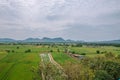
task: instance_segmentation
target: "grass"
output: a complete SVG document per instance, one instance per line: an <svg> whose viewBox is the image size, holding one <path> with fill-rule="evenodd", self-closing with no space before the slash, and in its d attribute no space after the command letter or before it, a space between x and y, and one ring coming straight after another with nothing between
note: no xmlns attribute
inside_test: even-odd
<svg viewBox="0 0 120 80"><path fill-rule="evenodd" d="M33 80L34 73L31 70L33 66L36 67L38 67L40 61L40 57L39 54L45 51L46 51L48 50L44 47L41 47L29 45L0 45L0 80ZM27 49L31 49L31 52L27 53L25 53L25 50L29 50ZM7 54L6 50L10 50L9 54L8 52ZM19 49L16 48L19 46ZM11 51L14 50L14 52Z"/></svg>
<svg viewBox="0 0 120 80"><path fill-rule="evenodd" d="M0 80L33 80L33 78L35 75L36 74L31 71L32 67L33 67L37 68L40 62L40 55L38 54L43 53L47 53L51 50L53 50L53 52L51 52L53 57L55 61L62 65L63 64L64 64L69 61L70 62L76 62L78 61L74 59L68 55L64 53L65 46L64 48L64 46L50 47L50 48L47 46L41 46L25 45L0 45ZM104 55L104 53L102 54L97 54L96 51L99 50L101 52L111 52L115 54L116 55L120 54L120 47L106 46L98 47L88 46L85 46L81 47L69 47L70 51L76 51L74 52L78 54L85 53L86 53L86 56L95 57L93 56L102 55L100 56ZM26 49L27 50L30 49L31 51L32 52L25 53ZM10 52L6 52L6 50L10 50ZM58 52L58 48L59 50L61 52ZM17 48L18 47L20 48Z"/></svg>
<svg viewBox="0 0 120 80"><path fill-rule="evenodd" d="M0 60L4 58L7 54L6 52L0 52Z"/></svg>
<svg viewBox="0 0 120 80"><path fill-rule="evenodd" d="M69 48L70 50L76 52L74 53L80 54L84 53L88 56L92 57L100 55L98 56L102 56L106 53L112 52L113 53L116 55L120 54L120 47L107 46L103 46L99 47L101 46L95 47L91 46L87 47L89 46L85 46L81 47L71 47ZM97 49L98 50L102 53L98 54L96 53Z"/></svg>
<svg viewBox="0 0 120 80"><path fill-rule="evenodd" d="M55 61L59 63L60 64L62 64L66 62L75 62L77 61L73 59L73 58L66 54L62 52L53 52L52 55Z"/></svg>

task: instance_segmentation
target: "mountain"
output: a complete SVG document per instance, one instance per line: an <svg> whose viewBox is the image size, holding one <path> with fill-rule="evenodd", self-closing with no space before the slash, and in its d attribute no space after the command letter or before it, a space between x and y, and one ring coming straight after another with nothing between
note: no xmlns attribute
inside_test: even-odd
<svg viewBox="0 0 120 80"><path fill-rule="evenodd" d="M9 38L0 38L0 42L15 42L16 40Z"/></svg>
<svg viewBox="0 0 120 80"><path fill-rule="evenodd" d="M51 42L51 38L45 37L41 39L41 42Z"/></svg>
<svg viewBox="0 0 120 80"><path fill-rule="evenodd" d="M2 43L6 42L4 43L9 42L73 42L82 43L86 43L83 41L76 41L68 39L69 40L64 40L64 39L60 37L56 38L51 38L45 37L41 39L37 38L28 38L24 40L16 40L9 38L0 38L0 43ZM118 40L114 40L106 41L92 42L93 43L99 43L112 44L120 44L120 39ZM90 43L89 41L88 43Z"/></svg>
<svg viewBox="0 0 120 80"><path fill-rule="evenodd" d="M52 41L55 42L65 42L65 40L64 39L59 37L60 38L53 38Z"/></svg>
<svg viewBox="0 0 120 80"><path fill-rule="evenodd" d="M98 43L103 43L114 44L120 44L120 40L112 40L108 41L102 41Z"/></svg>
<svg viewBox="0 0 120 80"><path fill-rule="evenodd" d="M59 37L60 38L50 38L44 37L44 38L40 40L43 42L65 42L65 40L64 39Z"/></svg>
<svg viewBox="0 0 120 80"><path fill-rule="evenodd" d="M8 38L0 38L0 42L66 42L66 40L64 40L64 39L59 37L57 38L49 38L45 37L41 39L37 38L28 38L24 40L16 40Z"/></svg>
<svg viewBox="0 0 120 80"><path fill-rule="evenodd" d="M40 39L38 38L27 38L27 39L20 41L23 42L40 42Z"/></svg>

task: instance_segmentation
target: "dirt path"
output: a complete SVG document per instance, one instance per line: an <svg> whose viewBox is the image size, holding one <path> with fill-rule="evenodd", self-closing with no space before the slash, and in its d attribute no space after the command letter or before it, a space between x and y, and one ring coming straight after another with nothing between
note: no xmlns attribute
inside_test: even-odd
<svg viewBox="0 0 120 80"><path fill-rule="evenodd" d="M57 63L53 58L51 54L49 53L48 55L51 63L53 64L59 69L63 70L62 66Z"/></svg>
<svg viewBox="0 0 120 80"><path fill-rule="evenodd" d="M66 76L66 74L65 74L63 69L62 66L61 66L55 61L50 53L43 53L45 54L40 54L42 66L43 66L43 69L47 66L45 65L50 62L50 64L54 65L55 68L59 71L62 76ZM45 77L44 73L44 70L43 71L42 69L42 80L45 80L46 75ZM49 80L51 80L50 78ZM52 76L51 75L51 77L52 77ZM52 80L53 80L53 79L52 78Z"/></svg>

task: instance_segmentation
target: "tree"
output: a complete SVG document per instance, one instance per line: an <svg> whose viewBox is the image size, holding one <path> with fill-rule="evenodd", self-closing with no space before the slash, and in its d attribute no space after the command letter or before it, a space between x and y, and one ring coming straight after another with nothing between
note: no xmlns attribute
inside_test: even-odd
<svg viewBox="0 0 120 80"><path fill-rule="evenodd" d="M16 51L12 50L12 54L13 53Z"/></svg>
<svg viewBox="0 0 120 80"><path fill-rule="evenodd" d="M79 55L86 55L86 53L82 53Z"/></svg>
<svg viewBox="0 0 120 80"><path fill-rule="evenodd" d="M53 52L53 50L50 50L50 52Z"/></svg>
<svg viewBox="0 0 120 80"><path fill-rule="evenodd" d="M96 53L99 54L100 52L101 51L97 50Z"/></svg>
<svg viewBox="0 0 120 80"><path fill-rule="evenodd" d="M76 44L76 47L82 47L82 44Z"/></svg>
<svg viewBox="0 0 120 80"><path fill-rule="evenodd" d="M31 52L31 49L29 49L24 52L27 53Z"/></svg>
<svg viewBox="0 0 120 80"><path fill-rule="evenodd" d="M59 48L58 50L57 48L57 52L60 52Z"/></svg>
<svg viewBox="0 0 120 80"><path fill-rule="evenodd" d="M114 80L118 80L116 79L120 78L120 63L115 62L111 61L108 61L104 62L104 63L102 67L103 71L104 70L114 78Z"/></svg>
<svg viewBox="0 0 120 80"><path fill-rule="evenodd" d="M106 71L102 70L99 70L95 72L95 75L94 80L112 80L111 74L110 76Z"/></svg>
<svg viewBox="0 0 120 80"><path fill-rule="evenodd" d="M19 49L19 46L17 46L17 49Z"/></svg>

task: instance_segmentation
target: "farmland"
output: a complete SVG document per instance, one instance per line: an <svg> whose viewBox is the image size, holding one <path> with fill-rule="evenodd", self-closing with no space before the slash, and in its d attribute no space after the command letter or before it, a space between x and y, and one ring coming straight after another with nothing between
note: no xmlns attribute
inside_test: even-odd
<svg viewBox="0 0 120 80"><path fill-rule="evenodd" d="M98 62L96 64L97 59L99 59L101 60L100 65L103 60L108 61L114 61L116 64L119 63L118 55L120 55L120 47L108 46L88 46L84 45L80 47L76 46L74 46L68 45L70 46L62 45L24 45L15 45L11 44L9 45L0 45L0 80L42 80L41 71L43 71L45 74L46 68L45 71L42 65L42 68L38 66L44 64L49 64L48 69L47 71L48 73L50 69L52 70L49 72L52 72L57 75L53 77L59 80L60 79L71 80L75 79L77 80L81 79L82 80L86 80L84 76L81 77L81 75L87 74L85 73L88 72L88 76L86 77L90 78L87 80L93 80L95 73L93 70L99 70L99 67L91 68L91 63L95 64L95 66ZM52 56L55 61L63 67L64 71L65 74L68 75L68 78L66 79L62 77L58 77L57 71L58 71L56 66L52 64L50 64L49 65L50 61L47 54L45 54L47 56L44 56L40 57L40 53L41 54L45 55L43 54L46 53L51 53ZM69 53L75 54L84 55L86 58L82 60L78 59L76 59L70 56ZM109 57L109 54L108 57L104 56L108 53L110 53L114 55L114 57ZM74 76L76 75L70 75L77 72L74 71L78 71L78 75L80 71L80 75L76 77ZM69 70L73 70L74 69L73 73ZM41 61L43 58L44 62ZM97 57L101 57L102 58L97 58ZM68 74L68 72L70 73L72 74ZM119 74L118 76L115 76L118 78ZM118 70L120 68L119 66ZM110 75L112 75L111 72ZM74 77L69 77L72 76ZM48 80L50 79L45 79ZM44 70L40 70L42 69ZM56 71L54 71L55 69ZM51 75L53 75L52 73ZM88 59L90 60L87 60ZM51 66L53 67L50 67ZM69 67L70 66L72 67ZM100 69L101 71L101 68Z"/></svg>
<svg viewBox="0 0 120 80"><path fill-rule="evenodd" d="M40 48L35 46L27 45L13 45L15 46L11 45L1 45L0 48L0 80L32 80L32 78L34 75L31 71L32 67L37 67L39 65L40 57L38 56L40 52L40 51L44 51L45 49L46 48L42 49ZM27 50L29 49L32 51L28 52L24 52Z"/></svg>

